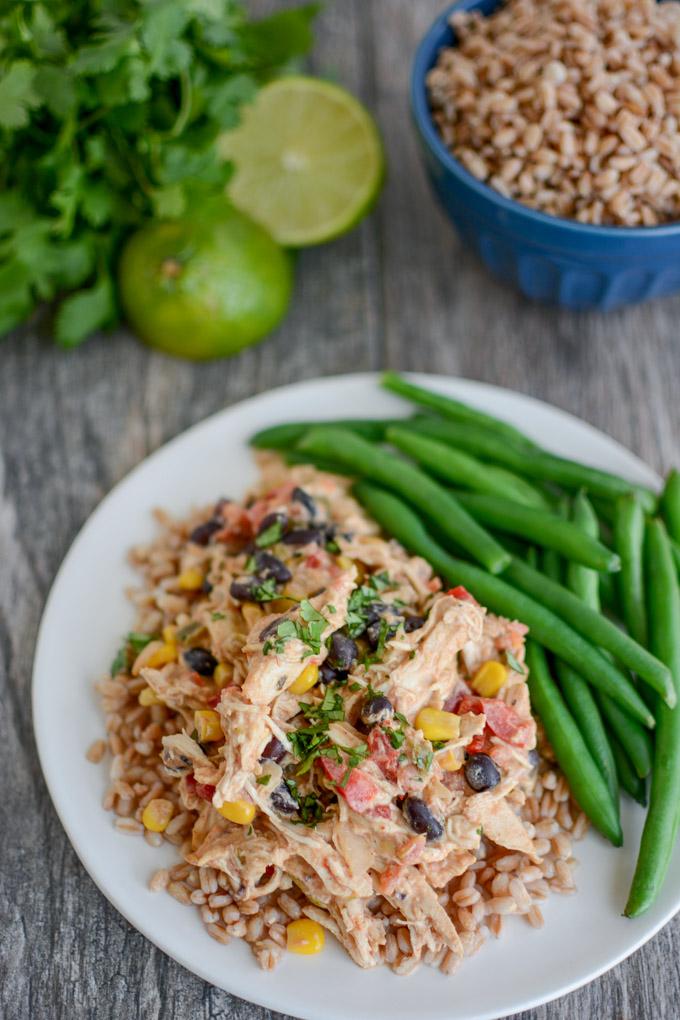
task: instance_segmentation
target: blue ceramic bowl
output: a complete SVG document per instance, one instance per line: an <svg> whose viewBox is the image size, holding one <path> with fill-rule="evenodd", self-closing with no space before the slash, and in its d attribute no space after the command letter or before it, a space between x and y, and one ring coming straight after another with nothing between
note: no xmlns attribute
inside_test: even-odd
<svg viewBox="0 0 680 1020"><path fill-rule="evenodd" d="M506 198L472 176L448 151L431 118L425 80L442 47L451 46L456 40L448 21L452 11L476 9L488 16L498 5L497 0L460 0L449 7L433 24L418 47L412 70L411 87L412 112L420 139L427 171L436 196L466 242L476 249L485 265L500 278L515 285L527 297L575 309L594 308L604 310L680 291L680 222L652 228L633 228L594 226L541 213Z"/></svg>

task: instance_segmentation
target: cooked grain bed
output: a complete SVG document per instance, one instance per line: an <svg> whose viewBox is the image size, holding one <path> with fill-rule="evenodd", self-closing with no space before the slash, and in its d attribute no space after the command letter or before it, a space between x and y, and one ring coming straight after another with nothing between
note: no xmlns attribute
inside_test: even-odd
<svg viewBox="0 0 680 1020"><path fill-rule="evenodd" d="M680 4L672 0L660 4L652 0L511 0L488 18L460 11L451 18L459 44L443 51L427 79L434 119L446 144L467 170L503 195L544 212L593 224L652 226L680 218Z"/></svg>
<svg viewBox="0 0 680 1020"><path fill-rule="evenodd" d="M477 862L442 891L439 898L459 932L466 957L476 953L488 934L499 937L508 914L520 915L535 929L544 925L539 903L551 892L568 893L574 891L572 842L584 836L588 821L571 799L566 781L560 773L543 760L531 794L519 810L533 827L539 864L520 854L509 853L483 840ZM137 702L144 680L121 676L98 684L106 717L107 743L95 742L88 753L89 761L102 761L106 748L110 754L110 783L102 805L117 816L114 823L119 832L140 835L156 847L167 841L176 846L180 855L191 851L191 832L197 815L183 808L176 793L177 779L166 774L159 760L162 736L181 730L183 718L161 704L144 707ZM234 937L248 941L261 968L273 970L285 951L287 922L303 914L308 902L284 874L280 890L258 899L239 901L229 877L221 871L179 863L172 868L157 870L148 883L153 891L165 890L179 902L197 909L209 935L226 946ZM376 897L372 909L385 918L387 939L382 954L383 962L399 975L410 974L421 961L451 975L458 967L461 959L448 949L425 954L420 961L412 955L407 927L390 919L395 910L380 897ZM160 794L175 805L175 815L163 834L146 832L140 818L147 802ZM513 795L520 806L521 795L518 789Z"/></svg>

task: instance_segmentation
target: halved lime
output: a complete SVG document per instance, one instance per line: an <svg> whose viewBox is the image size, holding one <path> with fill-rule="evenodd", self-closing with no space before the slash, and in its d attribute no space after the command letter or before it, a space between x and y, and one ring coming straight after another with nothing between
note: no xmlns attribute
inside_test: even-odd
<svg viewBox="0 0 680 1020"><path fill-rule="evenodd" d="M373 118L356 99L342 88L321 80L302 76L291 76L274 81L261 89L252 105L244 110L242 123L220 139L220 152L236 165L228 190L232 201L267 229L280 244L293 247L307 246L327 241L349 230L367 212L379 193L384 175L384 161L381 140Z"/></svg>

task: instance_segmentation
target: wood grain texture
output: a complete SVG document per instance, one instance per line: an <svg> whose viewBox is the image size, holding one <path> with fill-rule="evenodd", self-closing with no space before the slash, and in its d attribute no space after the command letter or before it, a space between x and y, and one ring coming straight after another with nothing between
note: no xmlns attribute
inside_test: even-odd
<svg viewBox="0 0 680 1020"><path fill-rule="evenodd" d="M532 305L490 278L463 246L430 200L407 111L407 78L415 42L441 6L441 0L338 0L328 4L319 22L314 68L351 88L376 112L385 136L390 169L386 190L376 211L351 236L299 257L297 291L290 316L273 339L233 360L215 365L190 365L147 352L124 331L96 338L71 355L52 348L46 318L17 332L0 347L0 756L4 780L0 808L0 1017L57 1020L61 1018L267 1020L275 1015L210 987L165 957L125 922L96 889L75 856L53 811L38 767L31 726L30 673L39 617L52 579L76 531L109 488L159 444L215 410L254 393L301 378L388 366L482 379L533 394L585 418L636 451L658 470L680 462L679 341L680 297L604 316L561 312ZM680 997L680 918L626 962L581 991L522 1015L523 1020L647 1020L677 1016Z"/></svg>

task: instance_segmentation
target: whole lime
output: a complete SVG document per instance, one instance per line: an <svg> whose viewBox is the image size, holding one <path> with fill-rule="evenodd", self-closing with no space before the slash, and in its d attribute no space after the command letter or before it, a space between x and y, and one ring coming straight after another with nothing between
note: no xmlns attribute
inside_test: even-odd
<svg viewBox="0 0 680 1020"><path fill-rule="evenodd" d="M261 339L279 323L287 310L292 290L293 274L291 258L259 225L233 207L227 199L221 196L205 201L178 220L151 222L137 231L125 245L118 268L121 304L134 331L144 342L171 355L199 360L228 356Z"/></svg>

